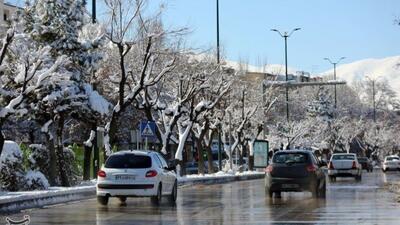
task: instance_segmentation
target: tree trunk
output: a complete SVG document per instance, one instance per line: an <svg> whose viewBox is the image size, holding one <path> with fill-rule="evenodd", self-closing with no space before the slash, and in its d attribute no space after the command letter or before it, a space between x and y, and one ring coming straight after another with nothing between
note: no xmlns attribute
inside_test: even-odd
<svg viewBox="0 0 400 225"><path fill-rule="evenodd" d="M56 180L57 169L56 165L57 159L55 150L54 145L54 140L50 138L49 134L47 133L45 133L46 140L47 144L47 148L49 152L49 175L48 173L49 178L49 182L51 186L55 186L57 185Z"/></svg>
<svg viewBox="0 0 400 225"><path fill-rule="evenodd" d="M251 156L249 153L249 159L248 163L249 171L253 171L254 169L254 156Z"/></svg>
<svg viewBox="0 0 400 225"><path fill-rule="evenodd" d="M210 174L216 172L214 171L213 162L213 158L211 148L211 146L206 146L207 159L208 163L208 173Z"/></svg>
<svg viewBox="0 0 400 225"><path fill-rule="evenodd" d="M59 170L60 175L61 183L62 186L69 187L70 185L67 172L65 169L67 166L65 160L63 148L63 137L64 119L64 115L60 114L59 117L57 128L57 133L56 131L57 137L57 154Z"/></svg>
<svg viewBox="0 0 400 225"><path fill-rule="evenodd" d="M92 147L86 146L85 144L84 149L84 154L83 171L83 180L90 180L90 167L91 157Z"/></svg>
<svg viewBox="0 0 400 225"><path fill-rule="evenodd" d="M2 132L2 128L0 126L0 156L1 156L3 149L4 144L5 142L5 138Z"/></svg>
<svg viewBox="0 0 400 225"><path fill-rule="evenodd" d="M204 174L204 162L203 153L202 138L200 138L196 139L196 140L198 156L198 174Z"/></svg>

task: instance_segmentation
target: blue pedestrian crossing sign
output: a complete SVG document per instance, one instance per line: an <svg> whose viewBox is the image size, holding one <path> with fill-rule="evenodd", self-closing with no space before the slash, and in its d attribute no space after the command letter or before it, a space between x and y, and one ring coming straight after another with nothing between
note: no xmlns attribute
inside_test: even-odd
<svg viewBox="0 0 400 225"><path fill-rule="evenodd" d="M140 124L140 132L142 137L145 137L150 138L155 137L156 133L156 126L155 122L151 121L141 121Z"/></svg>

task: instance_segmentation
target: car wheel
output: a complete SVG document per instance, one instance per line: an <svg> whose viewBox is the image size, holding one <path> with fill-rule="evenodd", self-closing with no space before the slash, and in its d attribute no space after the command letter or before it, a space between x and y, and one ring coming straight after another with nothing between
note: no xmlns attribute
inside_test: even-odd
<svg viewBox="0 0 400 225"><path fill-rule="evenodd" d="M276 191L275 193L275 197L278 198L282 198L281 193L281 191Z"/></svg>
<svg viewBox="0 0 400 225"><path fill-rule="evenodd" d="M177 180L175 180L174 185L172 191L170 196L169 194L168 201L169 199L169 203L174 204L176 203L177 195Z"/></svg>
<svg viewBox="0 0 400 225"><path fill-rule="evenodd" d="M97 202L102 205L104 206L108 204L109 197L107 196L97 196Z"/></svg>
<svg viewBox="0 0 400 225"><path fill-rule="evenodd" d="M387 170L386 169L382 169L382 170L385 174Z"/></svg>
<svg viewBox="0 0 400 225"><path fill-rule="evenodd" d="M126 203L127 197L118 197L121 203Z"/></svg>
<svg viewBox="0 0 400 225"><path fill-rule="evenodd" d="M268 197L272 198L273 196L273 190L272 192L269 188L265 188L265 192L268 196Z"/></svg>
<svg viewBox="0 0 400 225"><path fill-rule="evenodd" d="M160 183L157 190L157 194L156 196L152 196L151 199L151 203L155 205L160 205L162 197L162 184Z"/></svg>
<svg viewBox="0 0 400 225"><path fill-rule="evenodd" d="M319 193L318 193L320 198L325 198L326 196L326 182L324 182L324 185L319 189Z"/></svg>

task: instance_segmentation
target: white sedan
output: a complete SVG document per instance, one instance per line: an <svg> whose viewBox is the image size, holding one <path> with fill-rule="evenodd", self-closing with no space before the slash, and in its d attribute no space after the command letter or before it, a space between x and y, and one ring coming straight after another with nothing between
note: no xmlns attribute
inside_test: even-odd
<svg viewBox="0 0 400 225"><path fill-rule="evenodd" d="M97 201L101 204L106 206L110 197L118 197L123 202L125 202L127 197L151 197L151 202L157 205L161 203L162 196L168 196L169 202L171 203L175 203L177 196L177 180L175 172L173 170L174 166L169 167L163 156L157 152L147 151L140 151L135 150L131 151L120 151L109 156L101 170L98 172L97 187Z"/></svg>
<svg viewBox="0 0 400 225"><path fill-rule="evenodd" d="M400 160L399 156L394 155L392 156L386 156L383 163L382 167L382 171L385 172L389 170L400 170Z"/></svg>
<svg viewBox="0 0 400 225"><path fill-rule="evenodd" d="M328 165L328 176L331 182L336 181L336 177L353 177L357 180L360 181L362 177L362 167L360 163L359 163L357 159L356 154L350 153L335 153L337 154L333 154Z"/></svg>

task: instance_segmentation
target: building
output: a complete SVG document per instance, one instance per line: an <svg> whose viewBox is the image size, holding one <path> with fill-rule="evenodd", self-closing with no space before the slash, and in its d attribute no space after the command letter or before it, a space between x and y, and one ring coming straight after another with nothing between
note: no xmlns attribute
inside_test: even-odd
<svg viewBox="0 0 400 225"><path fill-rule="evenodd" d="M0 0L0 15L3 15L1 16L0 17L0 35L6 34L5 33L7 28L8 22L11 18L17 11L21 9L21 8L8 3L3 0Z"/></svg>

